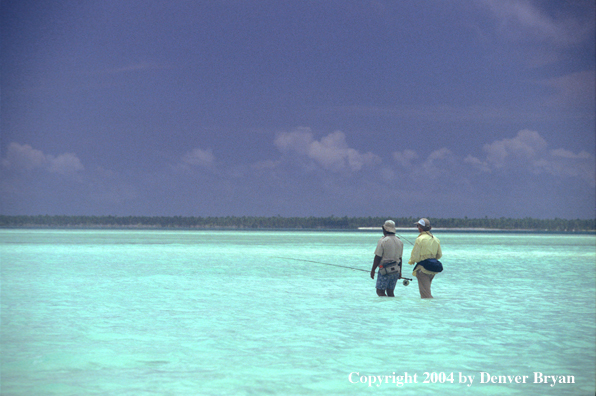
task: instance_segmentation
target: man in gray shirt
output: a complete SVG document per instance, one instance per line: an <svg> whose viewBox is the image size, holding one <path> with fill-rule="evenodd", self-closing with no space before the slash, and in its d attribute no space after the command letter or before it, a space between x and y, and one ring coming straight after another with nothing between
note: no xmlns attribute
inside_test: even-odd
<svg viewBox="0 0 596 396"><path fill-rule="evenodd" d="M375 275L375 271L378 267L385 268L399 266L399 271L386 274L382 274L380 269L377 277L376 288L378 296L385 296L394 297L394 291L397 281L401 276L401 262L403 251L403 244L399 238L395 236L396 228L395 223L391 220L386 220L383 226L383 232L384 236L379 240L375 251L375 255L371 272L371 278L374 279Z"/></svg>

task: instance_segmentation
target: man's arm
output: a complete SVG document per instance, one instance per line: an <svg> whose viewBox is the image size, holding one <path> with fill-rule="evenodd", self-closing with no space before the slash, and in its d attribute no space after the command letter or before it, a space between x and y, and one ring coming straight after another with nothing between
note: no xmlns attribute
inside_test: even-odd
<svg viewBox="0 0 596 396"><path fill-rule="evenodd" d="M375 257L373 261L373 264L370 275L372 279L374 279L375 273L376 268L380 265L382 257L375 255Z"/></svg>
<svg viewBox="0 0 596 396"><path fill-rule="evenodd" d="M418 239L415 243L411 253L410 260L409 258L408 264L410 264L412 265L420 261L420 251L421 247L418 241Z"/></svg>

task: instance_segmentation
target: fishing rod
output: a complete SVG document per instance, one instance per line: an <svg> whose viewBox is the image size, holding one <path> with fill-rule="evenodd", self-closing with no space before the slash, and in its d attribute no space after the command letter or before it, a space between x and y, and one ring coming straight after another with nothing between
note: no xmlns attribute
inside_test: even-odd
<svg viewBox="0 0 596 396"><path fill-rule="evenodd" d="M315 261L301 259L284 257L276 257L274 258L287 259L299 261L314 263L326 265L339 267L351 269L360 271L369 272L368 270L345 266L334 264L326 263Z"/></svg>
<svg viewBox="0 0 596 396"><path fill-rule="evenodd" d="M414 243L413 243L409 240L401 235L396 233L394 233L395 235L401 239L405 240L407 242L411 245L414 246ZM377 230L377 229L381 230L384 228L380 227L359 227L359 229L373 230Z"/></svg>
<svg viewBox="0 0 596 396"><path fill-rule="evenodd" d="M403 236L396 233L395 235L399 237L399 238L404 240L408 242L410 245L414 246L414 244L409 240L404 237Z"/></svg>
<svg viewBox="0 0 596 396"><path fill-rule="evenodd" d="M363 269L346 266L339 265L335 264L325 263L316 261L301 259L285 257L275 257L273 258L285 259L314 263L325 265L340 267L355 270L361 271L369 273L369 271ZM413 279L409 278L404 278L400 276L399 280L400 279L404 279L404 285L407 286L407 284Z"/></svg>

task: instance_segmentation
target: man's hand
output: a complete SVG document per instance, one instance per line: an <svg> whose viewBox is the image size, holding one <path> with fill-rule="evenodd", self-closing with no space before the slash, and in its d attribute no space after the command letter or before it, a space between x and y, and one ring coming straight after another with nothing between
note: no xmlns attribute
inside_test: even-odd
<svg viewBox="0 0 596 396"><path fill-rule="evenodd" d="M375 270L373 270L375 269L371 270L370 277L371 275L371 279L374 279L375 275Z"/></svg>

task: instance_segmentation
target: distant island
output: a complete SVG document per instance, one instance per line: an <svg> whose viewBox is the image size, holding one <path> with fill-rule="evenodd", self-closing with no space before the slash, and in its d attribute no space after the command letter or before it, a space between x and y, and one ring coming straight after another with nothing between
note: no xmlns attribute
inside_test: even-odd
<svg viewBox="0 0 596 396"><path fill-rule="evenodd" d="M413 228L418 218L385 216L381 217L286 217L276 216L268 217L246 216L207 217L165 216L85 216L47 215L20 215L14 216L0 215L0 228L7 228L161 228L184 229L330 229L351 230L379 228L386 219L393 219L399 228ZM576 232L594 232L596 228L596 219L570 219L498 218L434 218L430 219L435 229L471 230L475 229L513 231Z"/></svg>

